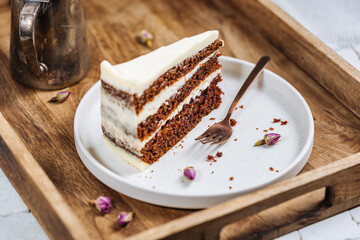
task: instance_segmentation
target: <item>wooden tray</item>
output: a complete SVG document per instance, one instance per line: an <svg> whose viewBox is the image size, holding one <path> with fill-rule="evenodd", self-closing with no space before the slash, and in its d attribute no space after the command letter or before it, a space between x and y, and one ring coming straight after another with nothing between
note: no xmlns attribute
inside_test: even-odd
<svg viewBox="0 0 360 240"><path fill-rule="evenodd" d="M10 10L5 0L0 0L0 83L2 90L0 105L0 166L49 236L54 239L109 239L129 237L129 239L156 239L160 238L179 239L212 239L216 238L271 239L358 205L360 201L360 134L360 73L282 11L269 0L207 1L184 1L110 0L104 1L90 0L82 2L87 20L92 66L86 78L69 89L73 92L64 104L52 104L46 103L56 92L34 90L21 86L11 79L9 69ZM104 58L114 63L126 61L150 51L135 41L135 34L144 28L155 34L154 49L187 36L194 35L209 29L219 29L225 44L223 54L254 62L262 55L269 55L273 59L268 68L289 81L304 97L312 110L315 122L315 142L313 152L306 166L297 177L204 210L190 211L160 207L135 200L109 189L95 178L84 166L77 155L73 138L73 121L76 108L83 95L99 78L99 64ZM88 204L88 200L93 199L102 194L109 195L115 204L111 213L103 216ZM116 213L123 211L135 211L136 217L129 227L122 229L116 226Z"/></svg>

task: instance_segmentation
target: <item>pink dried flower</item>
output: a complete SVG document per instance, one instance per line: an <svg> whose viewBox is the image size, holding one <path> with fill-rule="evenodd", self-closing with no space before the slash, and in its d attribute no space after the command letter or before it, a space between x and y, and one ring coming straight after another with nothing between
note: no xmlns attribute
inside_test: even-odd
<svg viewBox="0 0 360 240"><path fill-rule="evenodd" d="M132 212L120 212L118 216L118 220L117 221L120 226L125 227L133 220L133 217L134 213Z"/></svg>
<svg viewBox="0 0 360 240"><path fill-rule="evenodd" d="M184 170L184 177L188 179L189 180L194 180L196 176L196 172L194 168L195 167L186 167Z"/></svg>
<svg viewBox="0 0 360 240"><path fill-rule="evenodd" d="M152 46L153 35L147 31L146 30L142 30L137 37L137 40L142 44L148 47L149 48L153 47Z"/></svg>
<svg viewBox="0 0 360 240"><path fill-rule="evenodd" d="M61 103L65 102L71 93L70 91L65 91L69 88L65 89L64 90L59 92L56 96L50 99L49 102L54 102Z"/></svg>
<svg viewBox="0 0 360 240"><path fill-rule="evenodd" d="M256 146L260 146L265 144L269 146L273 145L278 142L281 136L280 134L274 133L264 134L264 139L262 139L258 141L253 145Z"/></svg>
<svg viewBox="0 0 360 240"><path fill-rule="evenodd" d="M109 213L112 206L112 203L110 198L106 196L100 196L95 200L93 200L89 201L90 204L95 205L98 210L102 213L104 214Z"/></svg>

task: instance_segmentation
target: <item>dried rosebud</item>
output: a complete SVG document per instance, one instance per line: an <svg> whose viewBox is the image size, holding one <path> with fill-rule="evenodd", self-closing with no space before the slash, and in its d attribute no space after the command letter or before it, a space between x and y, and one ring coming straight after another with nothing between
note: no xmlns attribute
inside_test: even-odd
<svg viewBox="0 0 360 240"><path fill-rule="evenodd" d="M149 48L153 47L152 46L153 35L147 31L146 30L142 30L137 37L137 40L142 44L148 47Z"/></svg>
<svg viewBox="0 0 360 240"><path fill-rule="evenodd" d="M188 179L189 180L194 180L196 176L196 172L194 168L192 167L186 167L184 170L184 177Z"/></svg>
<svg viewBox="0 0 360 240"><path fill-rule="evenodd" d="M117 221L120 226L125 227L133 220L133 217L134 213L132 212L120 212L118 216L118 220Z"/></svg>
<svg viewBox="0 0 360 240"><path fill-rule="evenodd" d="M268 133L270 134L265 134L264 136L264 140L266 144L270 146L271 145L273 145L278 142L281 136L279 135L281 134L273 133Z"/></svg>
<svg viewBox="0 0 360 240"><path fill-rule="evenodd" d="M106 196L101 196L94 200L89 201L90 204L95 205L98 210L102 213L104 214L109 213L112 206L112 203L110 198Z"/></svg>
<svg viewBox="0 0 360 240"><path fill-rule="evenodd" d="M264 139L262 139L258 141L253 145L256 146L260 146L265 144L269 146L272 145L273 145L278 142L281 136L280 134L274 133L264 134Z"/></svg>
<svg viewBox="0 0 360 240"><path fill-rule="evenodd" d="M68 88L58 93L57 94L57 95L49 100L49 102L54 102L61 103L65 102L71 93L70 91L66 91Z"/></svg>

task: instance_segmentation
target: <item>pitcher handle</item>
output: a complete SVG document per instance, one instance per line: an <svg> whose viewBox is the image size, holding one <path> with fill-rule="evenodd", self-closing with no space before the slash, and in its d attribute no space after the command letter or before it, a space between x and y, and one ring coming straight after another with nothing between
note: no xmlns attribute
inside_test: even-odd
<svg viewBox="0 0 360 240"><path fill-rule="evenodd" d="M45 5L49 0L41 0L37 1L26 2L23 7L20 14L19 27L19 31L20 41L22 46L26 61L27 65L34 74L38 77L44 77L47 75L48 69L45 63L39 62L35 44L35 25L37 17L45 11L46 5Z"/></svg>

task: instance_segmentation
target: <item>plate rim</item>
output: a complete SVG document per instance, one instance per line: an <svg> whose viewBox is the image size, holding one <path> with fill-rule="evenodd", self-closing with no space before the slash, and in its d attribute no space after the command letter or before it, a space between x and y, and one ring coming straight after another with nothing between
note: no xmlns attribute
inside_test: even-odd
<svg viewBox="0 0 360 240"><path fill-rule="evenodd" d="M144 191L149 194L156 194L165 197L188 198L212 198L216 197L225 198L231 196L239 196L246 193L254 191L298 174L305 165L311 154L313 146L314 136L314 123L312 114L310 108L302 95L297 90L297 89L280 76L265 68L264 72L274 77L288 88L301 102L307 114L306 116L309 124L306 140L301 150L290 165L269 181L264 182L246 189L222 193L194 194L185 194L179 195L167 192L161 189L150 189L148 188L129 181L124 177L115 173L103 165L89 153L80 138L79 125L79 121L81 109L83 109L89 97L99 88L100 88L101 80L97 81L86 93L82 98L78 106L77 107L74 119L74 137L76 149L81 160L86 167L96 178L109 187L121 193L140 200L144 202L144 200L135 197L130 194L118 191L117 189L109 185L103 178L98 176L100 174L94 173L91 169L94 167L107 176L114 179L123 184L129 185L137 190ZM255 64L239 59L227 56L220 56L220 62L233 62L251 67L255 67ZM155 203L154 204L173 207L174 205L171 204L167 205ZM80 156L83 154L87 158L86 161ZM291 174L292 170L297 172L295 174ZM145 201L148 202L153 203L153 201ZM306 157L306 161L302 160ZM87 165L92 163L92 166ZM179 207L177 204L175 207Z"/></svg>

